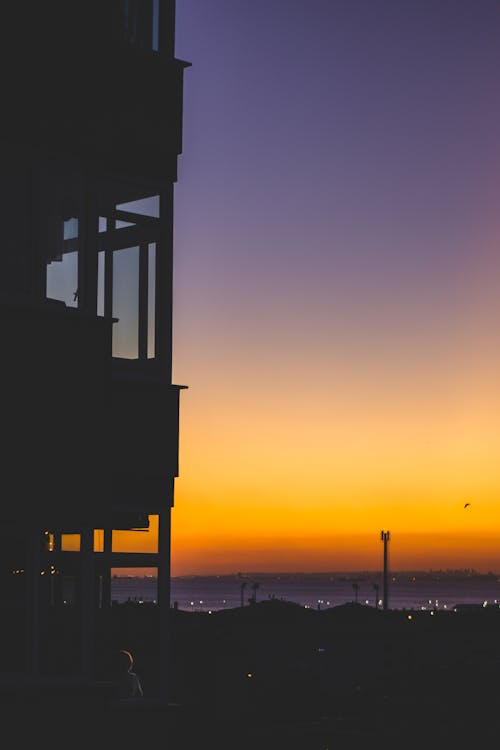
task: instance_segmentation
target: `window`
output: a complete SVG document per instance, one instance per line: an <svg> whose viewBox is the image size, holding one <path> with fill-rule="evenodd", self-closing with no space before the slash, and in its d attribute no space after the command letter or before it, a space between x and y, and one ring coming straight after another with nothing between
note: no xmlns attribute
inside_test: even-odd
<svg viewBox="0 0 500 750"><path fill-rule="evenodd" d="M122 9L122 36L125 43L136 48L158 52L160 44L160 5L159 0L123 0Z"/></svg>
<svg viewBox="0 0 500 750"><path fill-rule="evenodd" d="M112 535L112 552L141 553L149 553L158 554L158 515L149 515L149 526L147 529L135 530L113 530Z"/></svg>
<svg viewBox="0 0 500 750"><path fill-rule="evenodd" d="M109 188L109 195L103 196L99 208L98 238L99 246L97 266L97 314L114 317L112 340L113 357L121 359L136 360L153 360L156 356L156 284L157 242L159 234L160 198L158 194L140 195L128 186L121 189L116 185Z"/></svg>
<svg viewBox="0 0 500 750"><path fill-rule="evenodd" d="M112 295L112 316L117 319L113 326L113 356L129 359L137 359L139 355L139 247L130 247L114 251L112 255L112 276L113 280Z"/></svg>
<svg viewBox="0 0 500 750"><path fill-rule="evenodd" d="M64 532L61 536L61 550L69 552L79 552L81 545L81 538L80 534L74 533L70 533L66 534Z"/></svg>
<svg viewBox="0 0 500 750"><path fill-rule="evenodd" d="M46 262L46 297L62 301L69 307L77 307L79 303L78 298L78 285L80 238L80 218L82 211L82 190L79 177L54 170L54 174L46 175L42 178L41 189L44 193L46 224L45 242Z"/></svg>

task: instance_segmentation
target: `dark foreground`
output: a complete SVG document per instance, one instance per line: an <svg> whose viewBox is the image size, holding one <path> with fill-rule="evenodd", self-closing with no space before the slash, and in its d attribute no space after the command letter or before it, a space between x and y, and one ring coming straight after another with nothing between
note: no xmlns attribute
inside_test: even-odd
<svg viewBox="0 0 500 750"><path fill-rule="evenodd" d="M2 726L15 732L15 747L29 747L34 739L38 747L70 747L81 742L94 747L136 747L154 743L165 749L233 748L326 750L385 746L414 747L460 747L482 744L497 746L500 735L500 611L491 609L468 613L382 611L358 605L348 605L318 612L285 602L265 601L252 606L209 614L173 611L173 658L168 704L157 699L156 655L152 653L150 632L155 626L156 609L123 605L112 609L113 626L101 640L101 659L107 649L117 646L131 649L136 658L136 670L142 677L146 698L122 704L110 700L104 679L92 687L59 686L54 680L41 687L4 690Z"/></svg>

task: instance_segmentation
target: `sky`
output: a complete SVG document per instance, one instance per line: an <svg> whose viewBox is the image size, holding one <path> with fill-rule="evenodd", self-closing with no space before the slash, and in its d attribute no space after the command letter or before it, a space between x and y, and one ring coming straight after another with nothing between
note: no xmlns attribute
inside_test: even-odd
<svg viewBox="0 0 500 750"><path fill-rule="evenodd" d="M179 473L172 516L172 574L296 571L378 570L382 564L381 530L391 530L390 558L393 569L469 568L500 571L500 178L500 3L488 0L177 0L176 56L192 64L185 72L183 146L175 192L174 255L174 382L189 387L181 392Z"/></svg>

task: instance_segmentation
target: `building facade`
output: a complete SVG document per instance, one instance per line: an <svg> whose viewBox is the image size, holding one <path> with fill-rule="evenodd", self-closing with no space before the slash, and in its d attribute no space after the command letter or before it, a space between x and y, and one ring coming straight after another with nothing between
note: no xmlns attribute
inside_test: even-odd
<svg viewBox="0 0 500 750"><path fill-rule="evenodd" d="M173 192L182 145L182 99L185 62L174 58L175 0L54 0L19 4L12 0L2 9L4 36L0 50L3 115L0 125L1 175L1 223L0 330L2 338L2 439L0 519L1 592L6 634L13 646L2 669L30 675L71 674L90 680L96 675L99 643L112 643L101 630L112 605L111 576L124 567L155 569L158 578L157 629L160 692L166 693L169 651L170 517L178 468L179 386L172 383L172 298Z"/></svg>

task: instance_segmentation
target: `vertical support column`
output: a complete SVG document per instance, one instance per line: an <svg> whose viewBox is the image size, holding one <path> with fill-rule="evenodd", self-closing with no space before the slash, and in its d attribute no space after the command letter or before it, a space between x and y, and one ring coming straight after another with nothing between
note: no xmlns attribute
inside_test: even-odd
<svg viewBox="0 0 500 750"><path fill-rule="evenodd" d="M39 159L33 168L32 177L32 192L31 197L32 227L31 236L33 255L31 287L30 291L37 297L42 299L46 297L46 274L48 251L47 225L48 203L51 192L46 184L45 176L47 172L47 166L43 159Z"/></svg>
<svg viewBox="0 0 500 750"><path fill-rule="evenodd" d="M40 639L41 635L40 598L40 567L41 563L39 534L37 530L30 530L28 535L26 568L27 574L25 627L26 659L27 671L34 675L40 674Z"/></svg>
<svg viewBox="0 0 500 750"><path fill-rule="evenodd" d="M160 696L166 703L169 697L171 660L170 603L170 568L171 546L171 507L166 507L159 515L158 548L158 595L159 617L159 656L160 678Z"/></svg>
<svg viewBox="0 0 500 750"><path fill-rule="evenodd" d="M93 528L88 529L84 529L81 534L81 577L81 671L84 678L89 679L93 676L94 647L94 627L95 623L94 612L94 575Z"/></svg>
<svg viewBox="0 0 500 750"><path fill-rule="evenodd" d="M155 351L160 373L170 384L172 375L172 326L173 304L173 185L171 184L160 192L160 229L156 252L156 282L155 305Z"/></svg>
<svg viewBox="0 0 500 750"><path fill-rule="evenodd" d="M83 208L79 231L79 262L78 275L79 280L78 299L78 306L94 316L97 310L97 281L98 271L97 248L98 224L98 210L95 189L88 178L84 184Z"/></svg>
<svg viewBox="0 0 500 750"><path fill-rule="evenodd" d="M102 608L108 608L111 606L111 581L112 547L112 529L106 528L104 532L103 572L102 575Z"/></svg>
<svg viewBox="0 0 500 750"><path fill-rule="evenodd" d="M390 532L381 530L381 539L383 542L384 547L383 560L383 609L385 612L388 608L388 543L390 539Z"/></svg>
<svg viewBox="0 0 500 750"><path fill-rule="evenodd" d="M176 10L175 5L175 0L157 0L159 8L158 28L159 32L159 51L165 58L174 56L174 42Z"/></svg>

